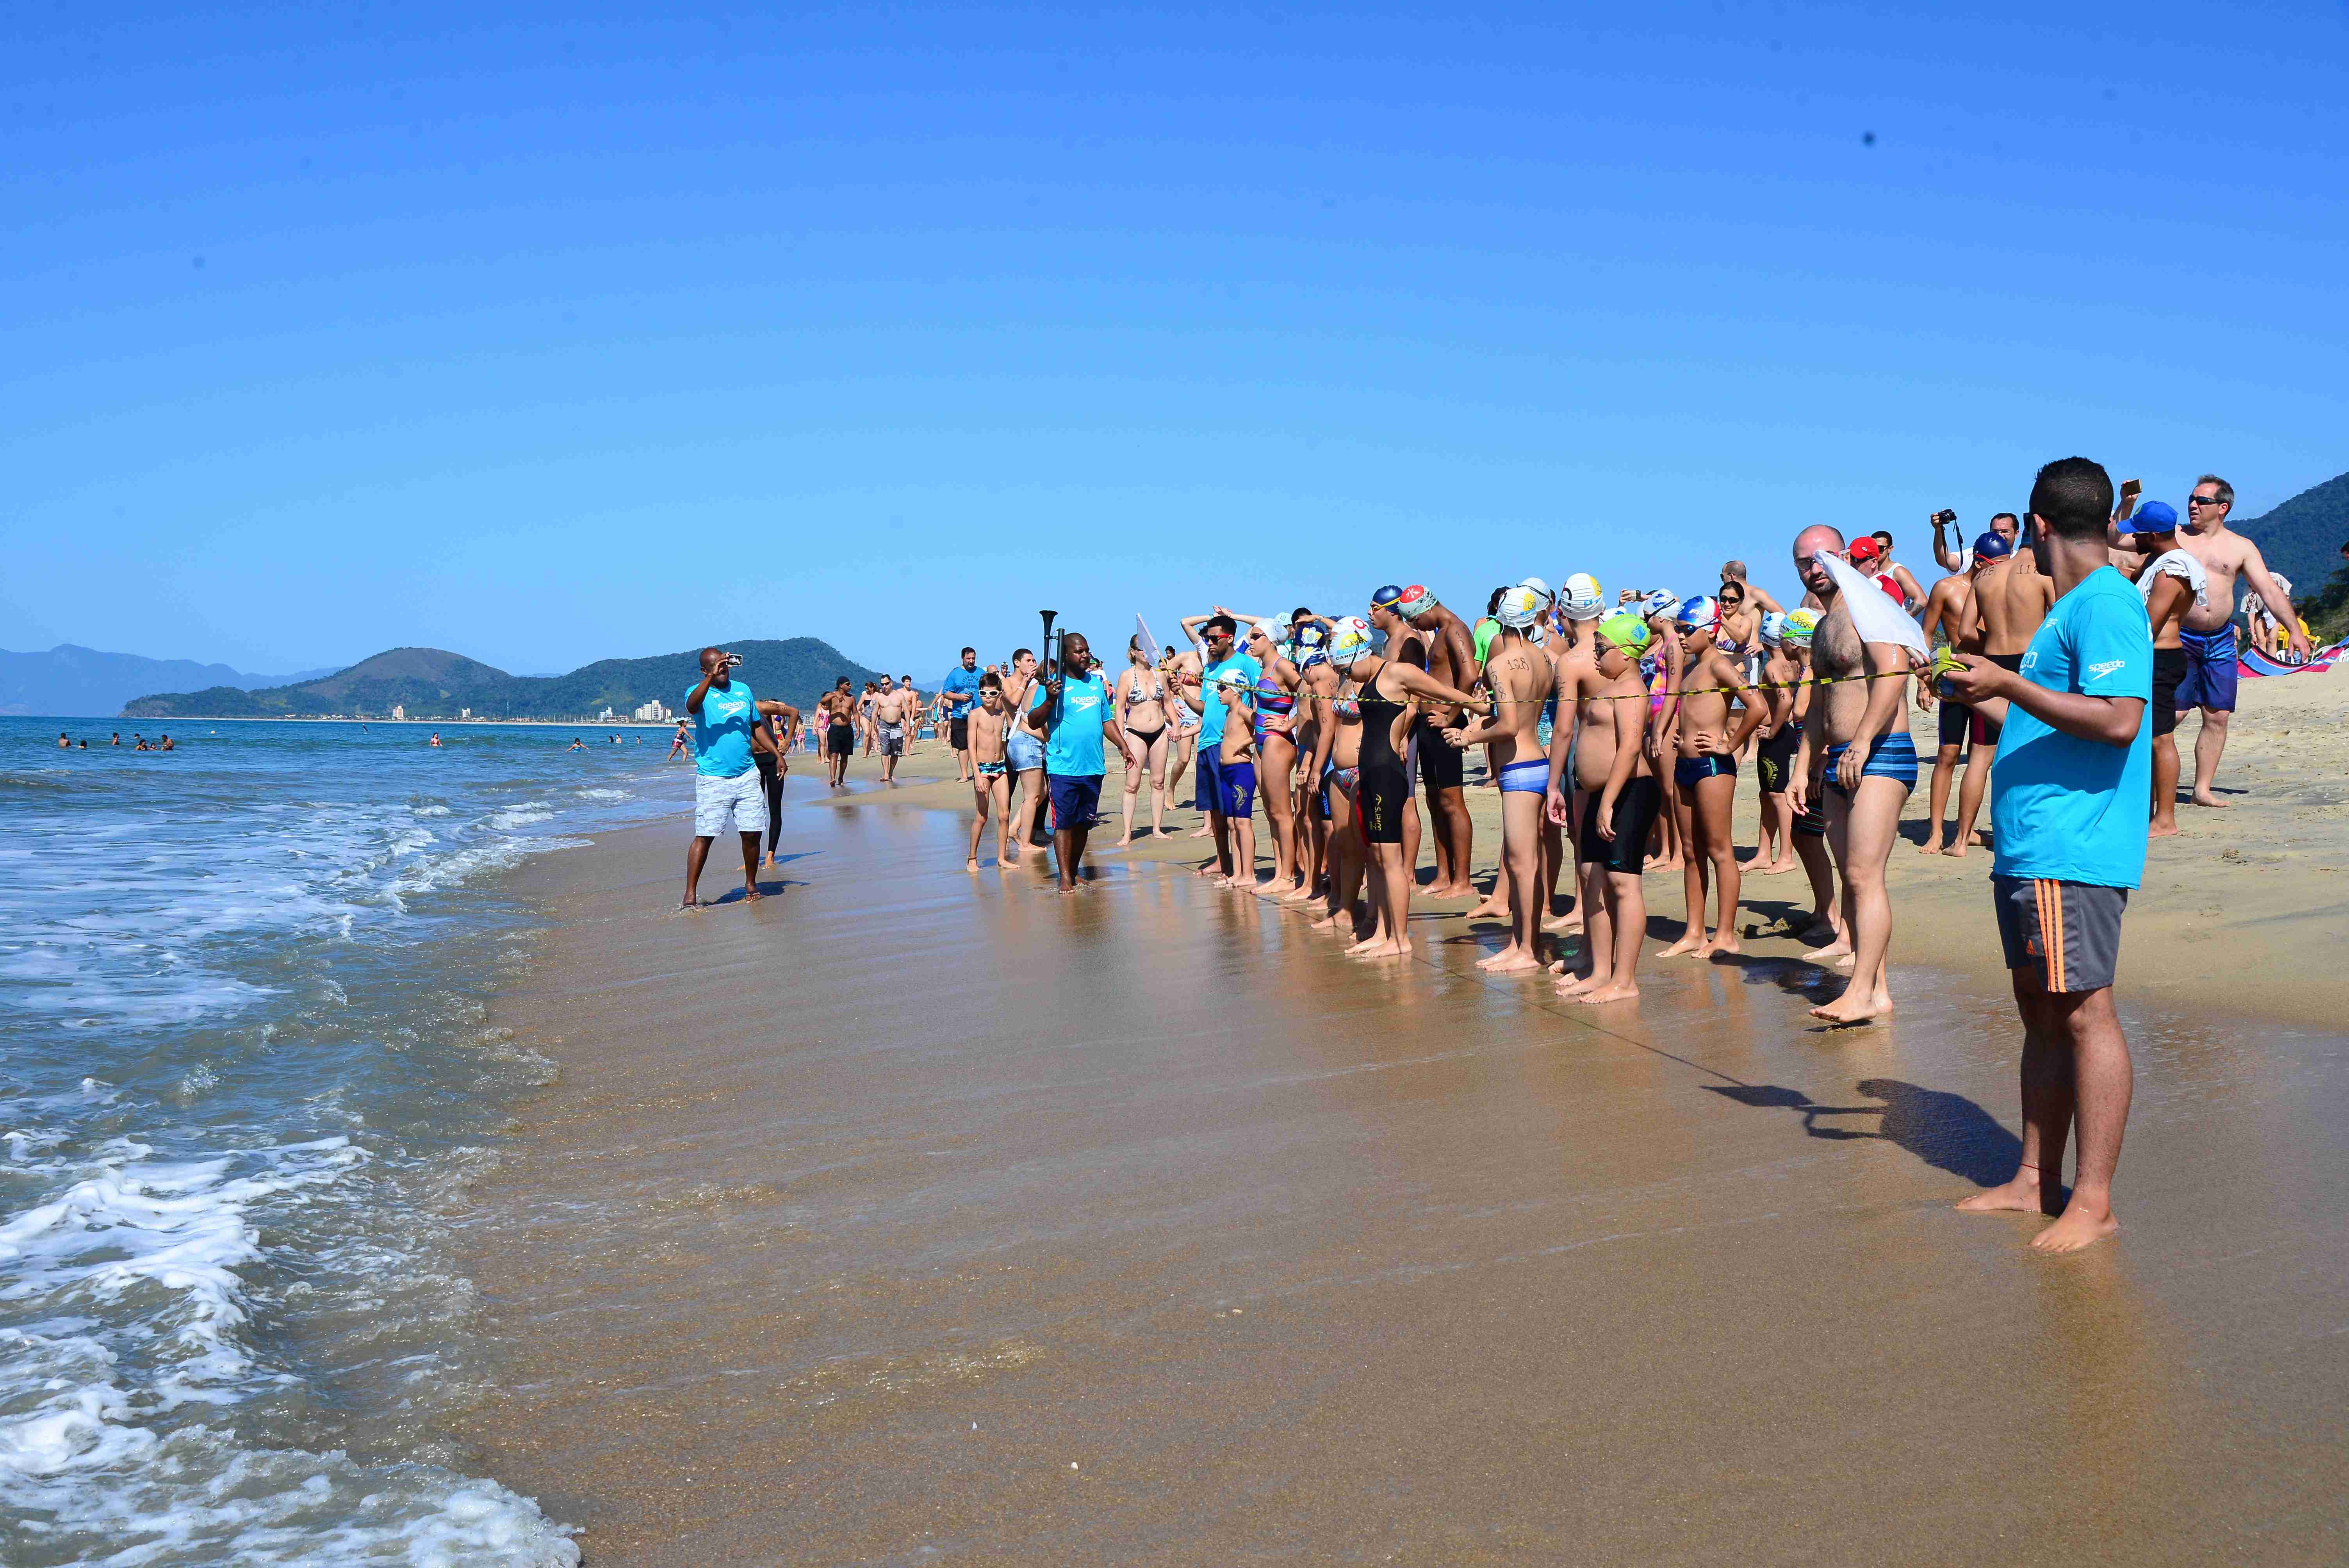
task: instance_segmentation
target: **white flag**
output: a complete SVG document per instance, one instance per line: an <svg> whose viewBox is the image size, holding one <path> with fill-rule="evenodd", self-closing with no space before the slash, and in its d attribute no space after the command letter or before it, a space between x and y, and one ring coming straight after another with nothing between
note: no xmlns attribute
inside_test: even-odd
<svg viewBox="0 0 2349 1568"><path fill-rule="evenodd" d="M1840 557L1822 552L1818 557L1833 574L1862 642L1899 644L1930 658L1930 651L1919 623L1909 615L1900 601L1888 595L1880 586Z"/></svg>

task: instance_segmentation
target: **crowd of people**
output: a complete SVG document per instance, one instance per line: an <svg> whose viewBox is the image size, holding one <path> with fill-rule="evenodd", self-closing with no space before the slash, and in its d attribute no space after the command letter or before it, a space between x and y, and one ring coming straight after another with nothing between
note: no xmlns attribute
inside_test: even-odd
<svg viewBox="0 0 2349 1568"><path fill-rule="evenodd" d="M1824 1026L1855 1026L1888 1014L1894 916L1885 878L1906 801L1929 765L1910 719L1932 725L1926 853L1961 857L1983 842L1977 814L1989 804L1994 914L2025 1029L2023 1160L2013 1180L1965 1207L2053 1209L2052 1171L2076 1128L2079 1173L2059 1219L2033 1244L2063 1251L2106 1235L2131 1067L2110 994L2124 911L2152 838L2176 832L2178 720L2199 714L2190 799L2209 808L2235 698L2237 580L2287 629L2299 622L2253 543L2226 528L2233 490L2205 474L2178 512L2075 457L2040 470L2024 516L2001 512L1970 545L1950 533L1954 513L1931 518L1940 580L1929 589L1894 556L1892 536L1806 527L1790 543L1801 601L1782 605L1731 561L1711 593L1619 590L1610 602L1590 574L1496 587L1473 624L1422 585L1381 585L1360 614L1240 614L1220 604L1181 621L1182 644L1159 648L1138 632L1113 676L1078 632L982 667L969 647L926 702L907 679L854 695L843 676L812 720L838 785L861 730L891 773L924 713L941 724L975 801L965 865L975 872L991 824L997 864L1015 865L1047 841L1059 891L1078 893L1112 754L1123 761L1123 837L1130 843L1143 787L1154 833L1188 771L1206 851L1196 872L1217 887L1304 906L1361 960L1410 956L1413 901L1474 897L1468 757L1481 749L1502 810L1498 875L1474 911L1507 921L1509 940L1481 965L1493 973L1551 971L1558 994L1595 1008L1635 999L1648 931L1644 877L1680 873L1687 923L1660 959L1736 954L1743 876L1805 873L1806 956L1848 976L1840 995L1811 1009ZM754 897L757 832L772 833L774 795L733 781L789 751L798 710L750 698L715 648L686 705L697 724L703 779L686 902L709 844L732 813ZM1751 867L1741 861L1730 826L1741 773L1750 767L1759 796L1762 843ZM1416 876L1423 839L1435 863L1426 886ZM1551 913L1571 867L1572 911Z"/></svg>

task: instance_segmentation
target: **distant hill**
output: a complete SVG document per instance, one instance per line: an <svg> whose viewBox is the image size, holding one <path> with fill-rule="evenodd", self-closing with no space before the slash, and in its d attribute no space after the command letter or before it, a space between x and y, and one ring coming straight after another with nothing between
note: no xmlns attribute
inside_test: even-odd
<svg viewBox="0 0 2349 1568"><path fill-rule="evenodd" d="M454 718L469 707L475 717L562 719L591 717L608 707L622 717L655 697L675 710L698 677L698 648L642 658L601 661L557 676L517 676L443 649L391 649L326 677L251 691L226 686L137 697L122 708L123 717L257 717L353 715L386 716L395 705L415 718ZM859 689L881 673L854 663L819 639L730 641L724 645L745 658L740 673L757 696L780 697L805 709L842 675Z"/></svg>
<svg viewBox="0 0 2349 1568"><path fill-rule="evenodd" d="M2349 473L2344 473L2292 497L2261 517L2230 523L2232 528L2257 542L2271 572L2280 572L2292 580L2295 602L2316 598L2342 564L2339 548L2349 540Z"/></svg>
<svg viewBox="0 0 2349 1568"><path fill-rule="evenodd" d="M135 695L168 686L218 686L240 690L303 682L332 672L321 669L282 675L247 674L223 665L104 652L71 645L60 645L46 652L0 652L0 716L104 717L118 714Z"/></svg>

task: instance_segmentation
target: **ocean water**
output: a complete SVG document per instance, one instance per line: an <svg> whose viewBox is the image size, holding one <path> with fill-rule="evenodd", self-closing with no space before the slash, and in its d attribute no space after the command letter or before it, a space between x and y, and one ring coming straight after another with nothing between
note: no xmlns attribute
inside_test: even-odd
<svg viewBox="0 0 2349 1568"><path fill-rule="evenodd" d="M576 847L580 831L670 814L680 784L663 730L595 734L581 754L561 728L451 727L433 751L421 727L300 724L190 725L164 755L102 746L118 721L64 721L90 751L55 749L58 720L0 718L0 1563L566 1564L578 1560L568 1532L529 1501L471 1471L447 1425L491 1390L474 1359L475 1290L450 1264L445 1214L495 1155L511 1099L557 1070L487 1026L484 998L528 959L532 914L499 893L495 873L526 857Z"/></svg>

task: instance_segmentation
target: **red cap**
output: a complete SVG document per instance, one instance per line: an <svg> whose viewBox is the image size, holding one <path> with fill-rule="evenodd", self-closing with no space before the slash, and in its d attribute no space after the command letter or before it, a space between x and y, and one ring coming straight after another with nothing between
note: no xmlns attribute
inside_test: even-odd
<svg viewBox="0 0 2349 1568"><path fill-rule="evenodd" d="M1881 553L1881 545L1870 536L1863 536L1850 542L1847 554L1847 559L1856 564L1878 559Z"/></svg>

